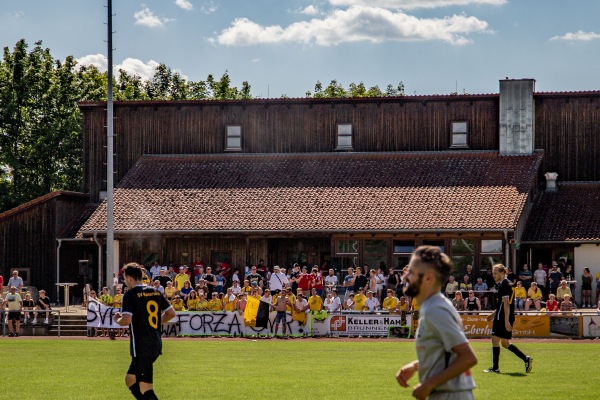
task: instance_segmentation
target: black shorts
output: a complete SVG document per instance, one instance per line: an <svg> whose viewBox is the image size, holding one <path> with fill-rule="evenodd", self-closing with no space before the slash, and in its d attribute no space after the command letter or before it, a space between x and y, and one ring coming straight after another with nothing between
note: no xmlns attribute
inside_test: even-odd
<svg viewBox="0 0 600 400"><path fill-rule="evenodd" d="M500 338L509 340L512 339L512 329L511 331L507 331L505 327L505 323L503 318L500 320L494 318L493 322L492 331L492 335ZM511 326L515 323L513 322L512 321Z"/></svg>
<svg viewBox="0 0 600 400"><path fill-rule="evenodd" d="M20 320L22 316L21 312L17 311L9 311L8 314L8 320L14 321L19 320Z"/></svg>
<svg viewBox="0 0 600 400"><path fill-rule="evenodd" d="M146 383L153 384L153 364L159 356L155 356L153 357L133 357L129 368L127 372L128 375L135 375L137 383L142 382Z"/></svg>
<svg viewBox="0 0 600 400"><path fill-rule="evenodd" d="M286 324L286 320L287 314L285 311L281 312L282 311L277 311L274 324L279 324L281 321L281 323Z"/></svg>

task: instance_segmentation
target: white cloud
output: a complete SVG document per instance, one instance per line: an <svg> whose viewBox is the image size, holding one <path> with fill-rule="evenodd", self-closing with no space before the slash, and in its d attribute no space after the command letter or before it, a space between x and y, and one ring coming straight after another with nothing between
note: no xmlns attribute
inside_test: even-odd
<svg viewBox="0 0 600 400"><path fill-rule="evenodd" d="M217 11L218 8L217 5L215 5L214 1L210 0L210 1L204 3L201 7L200 11L204 14L211 14Z"/></svg>
<svg viewBox="0 0 600 400"><path fill-rule="evenodd" d="M130 75L139 75L143 81L150 79L154 74L155 70L159 63L153 60L148 61L146 63L138 59L132 58L127 58L120 64L113 65L114 74L118 76L118 71L121 69L125 71ZM93 55L86 55L76 60L79 65L93 65L98 68L100 72L104 73L107 69L107 58L102 54L95 54Z"/></svg>
<svg viewBox="0 0 600 400"><path fill-rule="evenodd" d="M312 16L317 15L320 13L317 7L313 5L309 5L304 8L300 8L294 11L297 13L306 15L310 15Z"/></svg>
<svg viewBox="0 0 600 400"><path fill-rule="evenodd" d="M294 23L284 28L278 25L262 26L245 18L239 18L233 21L230 27L224 30L217 36L208 40L214 43L229 46L235 46L292 42L328 46L351 42L362 42L381 43L387 41L440 41L462 46L471 42L465 35L472 33L480 33L489 32L487 22L473 17L458 15L441 19L422 19L402 13L374 7L353 6L346 10L336 10L323 19L315 19Z"/></svg>
<svg viewBox="0 0 600 400"><path fill-rule="evenodd" d="M581 30L576 31L578 32L569 32L561 36L554 36L548 40L555 41L559 40L566 41L572 41L570 42L579 41L589 41L593 40L600 39L600 34L592 32L585 32Z"/></svg>
<svg viewBox="0 0 600 400"><path fill-rule="evenodd" d="M134 14L135 21L135 25L139 25L144 26L151 28L162 27L167 23L173 21L173 19L165 18L161 18L155 15L152 10L149 9L146 5L142 5L142 9Z"/></svg>
<svg viewBox="0 0 600 400"><path fill-rule="evenodd" d="M360 5L396 9L410 9L425 8L429 9L436 8L455 6L480 5L503 5L507 3L507 0L329 0L329 3L334 6L345 6Z"/></svg>
<svg viewBox="0 0 600 400"><path fill-rule="evenodd" d="M175 4L179 7L185 10L193 10L193 5L187 0L175 0Z"/></svg>
<svg viewBox="0 0 600 400"><path fill-rule="evenodd" d="M261 61L261 59L259 58L255 58L250 61L253 63L257 63Z"/></svg>
<svg viewBox="0 0 600 400"><path fill-rule="evenodd" d="M8 12L3 15L7 16L9 18L16 19L24 18L25 14L23 11L11 11L13 12Z"/></svg>

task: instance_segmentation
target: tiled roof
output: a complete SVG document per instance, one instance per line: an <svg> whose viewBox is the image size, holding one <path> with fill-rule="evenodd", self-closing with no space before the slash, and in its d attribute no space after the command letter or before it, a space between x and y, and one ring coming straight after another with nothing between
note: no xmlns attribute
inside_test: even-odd
<svg viewBox="0 0 600 400"><path fill-rule="evenodd" d="M570 183L565 182L557 184L558 192L544 192L539 196L534 205L524 234L523 241L532 242L600 242L600 182L574 182Z"/></svg>
<svg viewBox="0 0 600 400"><path fill-rule="evenodd" d="M115 189L115 231L318 231L410 231L427 229L466 230L514 229L540 166L541 154L526 156L499 156L497 152L433 152L429 153L324 153L302 154L246 154L143 156ZM106 210L104 202L79 231L85 233L106 230Z"/></svg>

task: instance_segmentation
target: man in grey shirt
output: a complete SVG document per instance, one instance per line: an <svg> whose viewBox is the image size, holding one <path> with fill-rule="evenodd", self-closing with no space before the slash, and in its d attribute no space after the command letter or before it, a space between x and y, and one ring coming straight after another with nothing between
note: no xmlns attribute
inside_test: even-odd
<svg viewBox="0 0 600 400"><path fill-rule="evenodd" d="M473 399L473 391L475 384L469 369L477 363L477 359L463 331L460 317L449 301L441 292L442 285L451 274L453 267L449 257L438 248L433 246L421 246L413 253L406 277L409 283L404 289L405 294L415 298L420 307L419 324L416 335L416 346L418 359L401 367L396 376L398 383L404 387L408 387L408 381L418 371L419 383L413 387L412 395L417 399L446 400L458 400Z"/></svg>
<svg viewBox="0 0 600 400"><path fill-rule="evenodd" d="M22 278L18 276L18 271L14 270L16 271L13 271L12 276L9 280L8 282L8 286L9 288L13 286L14 286L20 291L24 285L23 280Z"/></svg>

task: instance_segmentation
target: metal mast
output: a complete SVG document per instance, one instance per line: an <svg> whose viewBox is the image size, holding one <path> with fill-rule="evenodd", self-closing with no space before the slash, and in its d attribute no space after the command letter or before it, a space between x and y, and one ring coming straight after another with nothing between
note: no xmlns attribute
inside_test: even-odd
<svg viewBox="0 0 600 400"><path fill-rule="evenodd" d="M108 19L107 24L107 39L108 47L107 52L108 64L107 68L108 82L107 111L107 220L106 253L106 287L112 282L112 275L115 269L114 264L114 192L113 188L114 184L114 151L113 142L114 138L113 131L113 55L112 36L113 32L112 27L112 0L107 0ZM102 282L100 277L99 282Z"/></svg>

